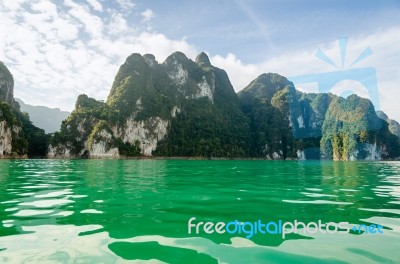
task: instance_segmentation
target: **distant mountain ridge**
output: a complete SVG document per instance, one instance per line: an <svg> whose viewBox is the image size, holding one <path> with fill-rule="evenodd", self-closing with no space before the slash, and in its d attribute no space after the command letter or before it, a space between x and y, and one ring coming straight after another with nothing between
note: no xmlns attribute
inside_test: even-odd
<svg viewBox="0 0 400 264"><path fill-rule="evenodd" d="M378 117L384 120L389 124L389 128L390 132L400 138L400 124L395 120L390 119L385 113L381 111L377 111L376 114L377 112Z"/></svg>
<svg viewBox="0 0 400 264"><path fill-rule="evenodd" d="M30 119L34 125L45 130L46 133L53 133L59 130L61 126L62 121L66 119L69 116L70 112L62 111L58 108L50 108L43 106L35 106L27 104L20 99L16 98L15 97L15 101L19 103L21 111L29 114Z"/></svg>
<svg viewBox="0 0 400 264"><path fill-rule="evenodd" d="M83 95L78 96L75 109L62 125L60 132L55 134L51 141L49 157L70 157L113 158L142 155L147 156L219 157L230 158L249 157L271 159L307 159L320 158L338 160L368 160L400 158L400 142L398 137L389 130L389 122L378 117L371 102L367 99L352 95L346 98L326 93L308 94L297 91L292 83L284 77L274 73L262 74L239 93L235 93L226 72L211 65L208 56L204 53L199 54L194 62L180 52L174 52L161 64L156 61L153 55L132 54L119 69L106 102L101 102Z"/></svg>

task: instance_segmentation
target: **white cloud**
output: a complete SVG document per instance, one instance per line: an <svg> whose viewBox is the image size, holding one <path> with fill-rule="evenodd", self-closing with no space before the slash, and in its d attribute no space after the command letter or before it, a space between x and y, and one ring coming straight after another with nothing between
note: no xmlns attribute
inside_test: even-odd
<svg viewBox="0 0 400 264"><path fill-rule="evenodd" d="M47 14L51 17L56 17L58 14L56 6L51 2L32 2L31 5L32 10L37 11L43 14Z"/></svg>
<svg viewBox="0 0 400 264"><path fill-rule="evenodd" d="M127 21L123 16L122 14L116 13L111 13L110 18L110 20L108 24L107 29L111 36L112 35L116 35L128 32L133 30L135 28L133 28L129 26Z"/></svg>
<svg viewBox="0 0 400 264"><path fill-rule="evenodd" d="M136 4L134 3L130 0L116 0L116 1L119 5L122 10L129 12L136 7Z"/></svg>
<svg viewBox="0 0 400 264"><path fill-rule="evenodd" d="M154 16L154 12L150 9L147 9L141 13L142 17L143 17L143 21L146 22L150 21Z"/></svg>
<svg viewBox="0 0 400 264"><path fill-rule="evenodd" d="M93 38L100 38L103 32L103 26L104 28L103 22L101 18L95 15L91 14L90 10L84 6L80 5L76 3L71 0L64 0L64 5L70 8L68 12L68 14L74 18L78 21L83 25L86 32L88 34Z"/></svg>
<svg viewBox="0 0 400 264"><path fill-rule="evenodd" d="M88 3L94 10L102 12L103 11L103 7L101 3L99 1L95 0L86 0Z"/></svg>
<svg viewBox="0 0 400 264"><path fill-rule="evenodd" d="M162 34L129 25L123 14L116 12L104 12L99 15L94 14L88 5L78 3L73 0L66 0L61 4L55 5L50 1L21 1L5 0L0 3L2 12L0 24L0 60L6 64L14 76L15 84L15 95L30 104L61 108L67 110L72 110L78 94L83 93L101 100L106 99L109 92L114 78L120 66L131 53L153 53L160 62L173 52L179 50L187 54L192 58L197 54L197 50L183 39L179 40L171 40ZM121 7L128 9L136 7L132 2L119 0ZM136 14L140 19L141 13ZM93 2L90 6L94 9Z"/></svg>

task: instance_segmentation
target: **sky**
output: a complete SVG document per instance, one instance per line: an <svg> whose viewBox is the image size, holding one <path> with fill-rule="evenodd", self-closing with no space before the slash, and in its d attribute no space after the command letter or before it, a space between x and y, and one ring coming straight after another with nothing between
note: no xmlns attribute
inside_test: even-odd
<svg viewBox="0 0 400 264"><path fill-rule="evenodd" d="M107 0L0 0L0 58L12 72L15 82L14 95L31 105L41 105L71 111L78 95L83 93L100 100L106 99L117 71L126 58L133 53L152 53L161 64L172 52L181 51L193 60L202 50L208 54L213 65L226 70L235 90L240 91L263 72L274 72L299 81L305 76L313 76L313 80L295 82L296 88L305 92L321 92L322 82L327 75L336 80L327 91L342 95L356 93L377 102L376 108L385 112L392 118L400 121L400 108L398 100L400 85L400 0L365 1L357 0L350 1L342 0L323 1L313 0L232 0L206 1ZM365 74L356 78L351 72L357 69ZM358 62L352 63L362 54Z"/></svg>

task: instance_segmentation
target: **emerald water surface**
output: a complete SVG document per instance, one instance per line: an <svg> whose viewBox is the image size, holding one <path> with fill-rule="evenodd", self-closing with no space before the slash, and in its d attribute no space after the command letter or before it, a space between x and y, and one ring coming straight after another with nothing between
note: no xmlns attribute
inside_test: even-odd
<svg viewBox="0 0 400 264"><path fill-rule="evenodd" d="M400 162L338 162L310 161L152 160L0 160L0 263L230 263L400 263ZM285 240L278 234L257 234L247 240L244 235L216 234L188 234L188 220L195 216L197 221L228 222L236 220L241 221L299 221L348 222L353 225L366 224L379 224L384 227L383 234L357 234L353 232L330 234L288 234Z"/></svg>

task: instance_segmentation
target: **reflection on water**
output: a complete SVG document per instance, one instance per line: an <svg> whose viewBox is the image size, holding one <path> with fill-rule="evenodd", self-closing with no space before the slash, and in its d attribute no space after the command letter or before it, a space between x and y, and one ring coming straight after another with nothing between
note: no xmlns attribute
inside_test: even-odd
<svg viewBox="0 0 400 264"><path fill-rule="evenodd" d="M400 235L400 162L368 162L274 161L204 161L170 160L1 160L0 168L0 263L40 262L51 263L124 263L135 259L134 263L356 263L396 263L400 257L399 247ZM385 233L377 235L367 234L289 234L284 241L280 235L256 235L250 239L224 234L200 234L196 237L187 233L187 221L194 216L200 221L272 221L298 221L348 222L352 224L381 224Z"/></svg>

